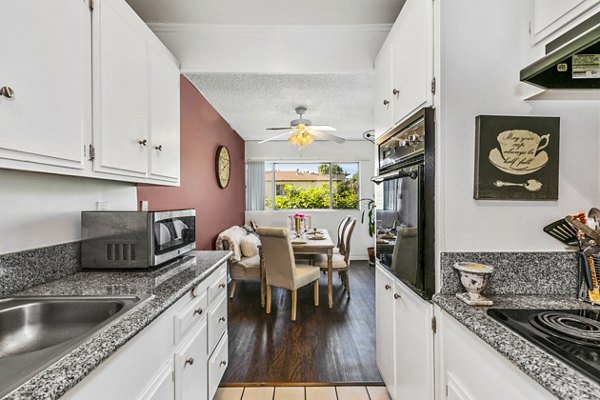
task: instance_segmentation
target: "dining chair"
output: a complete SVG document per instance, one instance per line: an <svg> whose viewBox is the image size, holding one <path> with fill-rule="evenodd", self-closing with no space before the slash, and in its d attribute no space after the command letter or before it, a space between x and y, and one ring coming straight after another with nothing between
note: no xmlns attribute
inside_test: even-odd
<svg viewBox="0 0 600 400"><path fill-rule="evenodd" d="M343 232L346 225L351 219L351 215L348 215L344 218L343 218L338 227L337 233L336 252L339 253L343 253L343 241L342 243L343 236Z"/></svg>
<svg viewBox="0 0 600 400"><path fill-rule="evenodd" d="M296 321L297 299L297 290L311 283L314 283L314 305L319 306L319 295L318 282L320 274L319 268L303 264L296 264L290 239L289 230L285 228L265 227L258 227L257 232L261 240L266 279L266 313L270 315L271 309L271 286L278 287L290 290L292 303L291 316L292 321Z"/></svg>
<svg viewBox="0 0 600 400"><path fill-rule="evenodd" d="M344 227L342 235L342 246L340 249L340 253L334 253L332 256L332 270L338 272L342 281L342 283L347 292L347 296L350 297L350 285L348 277L348 273L350 262L351 240L353 231L356 224L356 218L351 218ZM323 254L317 254L314 260L316 266L323 270L328 270L327 261L327 256Z"/></svg>

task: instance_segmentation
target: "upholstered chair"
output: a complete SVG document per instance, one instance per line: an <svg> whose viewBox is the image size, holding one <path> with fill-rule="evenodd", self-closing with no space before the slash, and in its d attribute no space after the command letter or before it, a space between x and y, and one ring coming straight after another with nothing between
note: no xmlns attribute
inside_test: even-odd
<svg viewBox="0 0 600 400"><path fill-rule="evenodd" d="M344 286L346 288L347 296L350 297L350 283L348 277L348 273L350 262L351 240L353 231L356 224L356 218L352 218L344 227L342 235L342 241L339 253L334 253L332 257L332 270L338 272ZM316 266L323 270L327 270L327 256L323 254L315 255L314 261Z"/></svg>
<svg viewBox="0 0 600 400"><path fill-rule="evenodd" d="M258 227L257 232L260 237L262 246L262 252L266 277L266 311L269 315L271 311L271 286L283 288L291 291L291 300L292 304L291 315L291 320L296 321L297 299L297 290L302 287L307 285L313 282L314 288L314 304L318 307L318 292L319 268L302 264L296 264L290 239L289 230L285 228L263 227Z"/></svg>

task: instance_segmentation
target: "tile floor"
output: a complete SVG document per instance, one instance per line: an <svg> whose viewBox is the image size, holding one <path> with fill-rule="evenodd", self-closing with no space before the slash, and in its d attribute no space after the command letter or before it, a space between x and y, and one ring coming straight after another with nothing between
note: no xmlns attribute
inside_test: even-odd
<svg viewBox="0 0 600 400"><path fill-rule="evenodd" d="M233 387L219 388L213 400L391 400L384 386L379 386L328 386L326 387Z"/></svg>

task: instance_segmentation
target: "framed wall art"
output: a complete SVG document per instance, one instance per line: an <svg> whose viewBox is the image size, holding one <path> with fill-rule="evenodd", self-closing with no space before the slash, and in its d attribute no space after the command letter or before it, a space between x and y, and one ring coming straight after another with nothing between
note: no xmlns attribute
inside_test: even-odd
<svg viewBox="0 0 600 400"><path fill-rule="evenodd" d="M474 198L482 200L558 200L559 162L559 139L560 117L515 116L481 115L476 117L475 164Z"/></svg>

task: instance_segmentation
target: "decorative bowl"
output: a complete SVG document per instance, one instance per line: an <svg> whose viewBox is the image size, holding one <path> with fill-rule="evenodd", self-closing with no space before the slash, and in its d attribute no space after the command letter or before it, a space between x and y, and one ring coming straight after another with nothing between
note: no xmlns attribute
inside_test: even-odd
<svg viewBox="0 0 600 400"><path fill-rule="evenodd" d="M478 306L489 306L493 304L492 300L488 299L481 295L487 284L490 275L494 270L495 267L483 264L468 262L456 262L453 267L459 272L460 280L467 292L455 294L457 297L467 304Z"/></svg>

